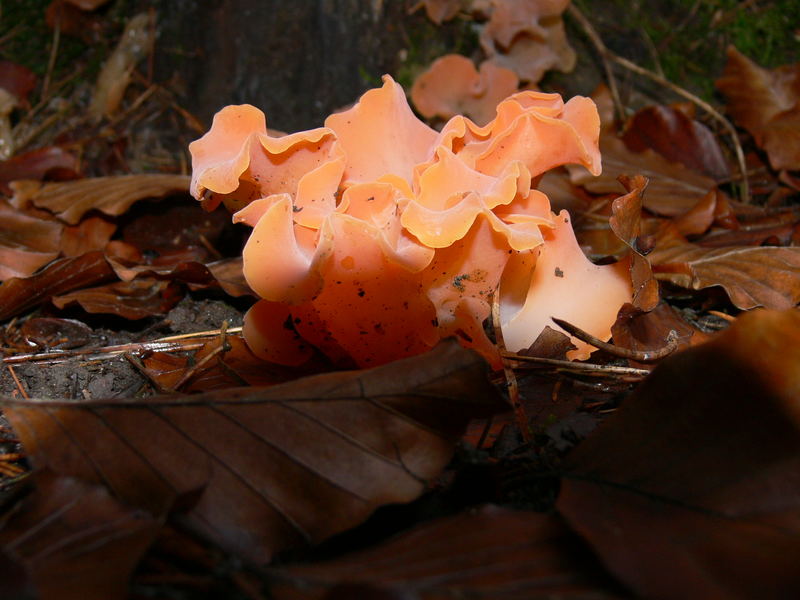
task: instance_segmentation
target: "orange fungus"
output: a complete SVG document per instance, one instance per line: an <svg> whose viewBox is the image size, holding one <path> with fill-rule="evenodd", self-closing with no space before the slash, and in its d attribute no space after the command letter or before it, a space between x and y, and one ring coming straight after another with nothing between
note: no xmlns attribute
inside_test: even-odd
<svg viewBox="0 0 800 600"><path fill-rule="evenodd" d="M600 337L608 338L618 307L632 297L626 264L594 266L577 246L567 213L553 214L547 196L531 186L549 168L569 163L580 164L596 174L600 170L598 113L590 100L578 97L564 103L558 95L521 91L498 103L494 117L482 126L457 114L437 133L414 116L401 87L386 75L381 88L370 90L351 109L328 117L324 127L276 138L268 135L264 113L249 105L225 107L215 118L209 133L190 145L193 162L192 193L210 209L222 202L234 213L233 218L254 228L243 252L245 278L261 299L245 317L244 336L255 353L267 360L299 365L316 348L340 364L368 367L426 351L444 337L454 336L498 366L500 354L483 329L494 294L498 294L504 337L509 350L517 351L532 344L552 316L564 318ZM587 357L587 347L579 345L572 358Z"/></svg>

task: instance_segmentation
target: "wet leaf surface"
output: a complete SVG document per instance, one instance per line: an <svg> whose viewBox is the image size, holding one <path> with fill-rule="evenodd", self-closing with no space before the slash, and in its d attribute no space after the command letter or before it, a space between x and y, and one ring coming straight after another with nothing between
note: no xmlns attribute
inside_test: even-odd
<svg viewBox="0 0 800 600"><path fill-rule="evenodd" d="M758 311L740 316L735 324L711 342L667 358L607 422L567 457L558 509L573 529L587 539L609 569L639 596L666 598L785 598L800 595L800 578L795 567L800 557L800 415L798 404L800 348L800 313L790 311Z"/></svg>
<svg viewBox="0 0 800 600"><path fill-rule="evenodd" d="M120 501L158 514L180 498L187 509L181 520L195 532L252 561L263 564L278 550L317 542L362 521L380 504L409 501L419 495L450 459L453 446L470 418L489 414L499 409L493 388L486 382L484 362L452 341L429 353L365 372L344 372L307 378L271 388L240 388L182 398L167 397L134 401L68 404L44 400L35 404L6 401L4 409L37 468L46 465L55 472L106 486Z"/></svg>

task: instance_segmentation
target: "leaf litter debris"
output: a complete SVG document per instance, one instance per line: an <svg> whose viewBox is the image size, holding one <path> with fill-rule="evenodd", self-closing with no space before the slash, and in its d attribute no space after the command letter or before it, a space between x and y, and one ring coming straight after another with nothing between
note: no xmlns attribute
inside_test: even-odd
<svg viewBox="0 0 800 600"><path fill-rule="evenodd" d="M728 132L691 102L640 106L621 123L612 93L599 89L593 96L601 111L603 172L598 178L569 168L549 177L570 209L583 250L596 261L629 252L635 300L622 309L613 330L613 347L603 346L586 364L565 361L567 337L548 328L528 351L506 358L522 410L513 414L496 396L506 381L470 353L447 342L426 355L363 371L334 373L320 356L300 368L276 367L255 359L240 336L241 314L254 298L241 274L242 231L188 200L186 165L131 145L141 116L167 110L178 117L187 142L202 132L166 89L149 81L138 62L152 52L153 15L132 22L141 43L117 49L120 88L96 94L92 114L85 100L59 97L59 82L43 81L22 65L0 61L0 282L3 412L10 423L0 422L0 549L5 568L0 590L11 597L124 598L130 584L168 589L175 577L209 591L208 570L221 571L239 596L280 598L419 597L525 598L546 593L571 597L785 597L799 594L798 470L797 381L800 288L797 64L766 70L732 47L717 84L746 154L749 181L744 180ZM471 3L425 2L429 16L491 20ZM96 18L94 3L75 3L59 19ZM410 506L430 513L387 527L414 498ZM41 385L61 373L61 388ZM388 540L371 529L400 533Z"/></svg>

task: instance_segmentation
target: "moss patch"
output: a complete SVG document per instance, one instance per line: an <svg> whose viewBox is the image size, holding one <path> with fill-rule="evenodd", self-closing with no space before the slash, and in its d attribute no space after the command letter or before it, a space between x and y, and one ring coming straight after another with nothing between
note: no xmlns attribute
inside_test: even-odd
<svg viewBox="0 0 800 600"><path fill-rule="evenodd" d="M574 1L595 26L607 45L615 52L665 76L669 80L698 94L708 100L714 96L713 81L721 72L725 62L725 48L732 43L744 54L766 68L800 61L800 42L796 28L797 0L776 0L763 2L742 2L738 0L608 0L602 3L585 0Z"/></svg>

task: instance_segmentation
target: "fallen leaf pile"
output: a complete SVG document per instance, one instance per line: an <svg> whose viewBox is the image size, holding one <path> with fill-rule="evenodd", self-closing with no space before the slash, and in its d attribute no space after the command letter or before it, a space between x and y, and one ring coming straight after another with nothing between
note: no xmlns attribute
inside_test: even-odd
<svg viewBox="0 0 800 600"><path fill-rule="evenodd" d="M498 346L505 370L493 372L480 356L448 338L428 352L367 370L337 371L318 353L302 369L264 362L253 355L236 326L255 298L242 275L241 252L246 233L223 212L202 212L188 194L189 178L179 164L133 150L138 122L167 106L184 126L193 119L143 74L155 31L150 13L107 46L108 74L65 109L53 86L43 103L44 81L24 66L0 59L0 385L0 598L53 600L176 597L274 598L280 600L379 598L520 600L530 598L791 598L800 596L800 311L800 137L800 78L796 64L766 70L732 47L716 85L724 102L716 107L738 128L750 193L727 130L699 107L684 103L643 106L618 122L609 92L601 88L593 96L601 117L602 174L560 167L536 182L557 211L566 207L583 252L601 266L619 259L634 292L612 326L613 344L582 340L599 348L585 364L566 360L575 347L552 323L529 348L513 355ZM468 18L478 26L479 54L442 58L422 82L434 95L416 106L429 119L465 112L490 123L498 101L552 69L568 70L575 59L560 18L569 2L427 0L417 3L434 22ZM63 0L51 3L46 20L62 35L89 38L108 26L101 0ZM193 329L163 336L169 317L214 301L236 316ZM45 398L36 383L58 370L75 370L72 395ZM120 382L111 360L133 372L133 381ZM275 328L291 333L295 327L284 319ZM487 318L486 340L497 341ZM541 60L517 63L535 51Z"/></svg>

